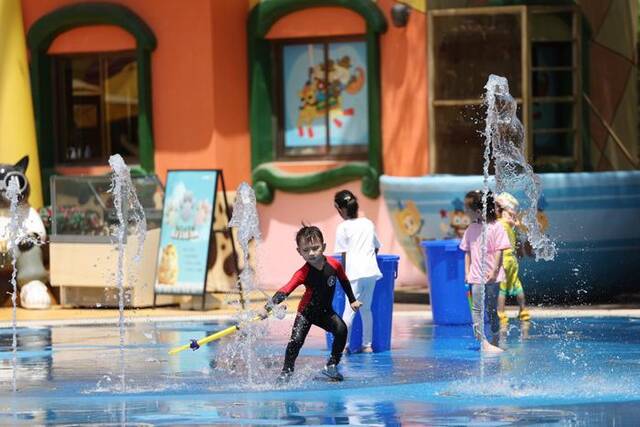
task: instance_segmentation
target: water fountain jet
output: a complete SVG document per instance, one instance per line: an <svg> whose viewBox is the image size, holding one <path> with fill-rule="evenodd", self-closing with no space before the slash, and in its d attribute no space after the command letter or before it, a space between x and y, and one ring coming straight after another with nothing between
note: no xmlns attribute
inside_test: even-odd
<svg viewBox="0 0 640 427"><path fill-rule="evenodd" d="M124 316L125 298L125 288L124 284L125 274L125 244L129 228L132 227L132 233L137 236L138 243L136 252L133 259L134 262L139 262L143 251L146 232L146 221L144 210L139 201L131 178L129 169L120 155L116 154L109 157L109 163L112 169L112 184L110 190L113 196L113 200L118 220L118 224L112 235L116 240L118 255L116 277L116 282L118 290L119 322L118 320L119 329L121 392L126 392L124 351L125 341L125 320Z"/></svg>
<svg viewBox="0 0 640 427"><path fill-rule="evenodd" d="M7 195L10 201L10 208L11 218L9 226L9 236L8 249L11 255L11 261L12 269L11 278L12 292L11 296L12 306L12 389L14 393L17 391L17 261L18 239L21 233L21 227L22 221L18 206L20 195L19 185L16 179L11 179L8 186Z"/></svg>

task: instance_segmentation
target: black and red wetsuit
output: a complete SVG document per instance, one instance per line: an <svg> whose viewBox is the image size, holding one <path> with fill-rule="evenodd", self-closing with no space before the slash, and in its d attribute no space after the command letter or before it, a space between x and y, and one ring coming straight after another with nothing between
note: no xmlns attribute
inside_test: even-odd
<svg viewBox="0 0 640 427"><path fill-rule="evenodd" d="M341 317L334 312L332 304L336 286L340 283L350 303L354 302L355 298L349 281L340 262L330 257L325 257L326 261L321 271L307 263L294 274L290 281L276 292L272 298L272 304L278 304L285 300L288 295L300 285L304 285L306 289L298 307L298 312L293 326L290 340L287 346L283 371L288 372L293 372L296 359L310 329L311 325L315 325L333 334L334 338L331 355L327 364L338 365L346 343L347 328Z"/></svg>

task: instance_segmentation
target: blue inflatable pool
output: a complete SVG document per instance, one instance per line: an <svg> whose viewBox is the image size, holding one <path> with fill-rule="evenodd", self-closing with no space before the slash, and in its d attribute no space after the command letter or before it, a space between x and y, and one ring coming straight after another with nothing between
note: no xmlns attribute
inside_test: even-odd
<svg viewBox="0 0 640 427"><path fill-rule="evenodd" d="M573 301L601 299L613 295L639 290L640 258L640 171L540 174L543 192L539 204L538 219L544 232L556 242L558 254L553 262L536 261L532 258L521 258L521 276L528 296L540 300L551 299L556 302L566 299ZM463 211L463 198L467 191L482 188L482 176L433 175L421 177L381 177L382 192L389 210L396 235L409 257L417 267L424 269L424 255L420 243L424 240L460 237L469 221Z"/></svg>

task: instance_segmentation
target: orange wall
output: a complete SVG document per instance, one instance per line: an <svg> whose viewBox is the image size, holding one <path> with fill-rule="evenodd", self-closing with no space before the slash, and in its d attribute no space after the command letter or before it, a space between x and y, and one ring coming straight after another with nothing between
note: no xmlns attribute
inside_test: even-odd
<svg viewBox="0 0 640 427"><path fill-rule="evenodd" d="M243 181L250 183L251 177L249 125L248 80L246 24L249 2L245 0L239 1L228 1L212 0L214 8L211 18L213 31L210 36L212 47L212 54L215 64L213 72L213 111L215 118L215 126L210 145L214 148L215 157L221 160L216 166L224 169L227 188L234 189Z"/></svg>
<svg viewBox="0 0 640 427"><path fill-rule="evenodd" d="M355 34L364 34L366 31L366 25L364 19L358 14L346 8L330 7L318 7L294 12L278 20L270 29L266 36L267 39L306 37L329 36L333 36Z"/></svg>
<svg viewBox="0 0 640 427"><path fill-rule="evenodd" d="M427 119L428 95L426 14L411 9L408 25L402 28L393 27L390 15L390 9L396 2L392 0L378 0L377 4L387 18L388 30L381 38L381 59L383 166L384 173L388 175L401 176L420 176L428 173L428 136Z"/></svg>
<svg viewBox="0 0 640 427"><path fill-rule="evenodd" d="M125 30L117 26L105 25L98 25L100 26L78 27L61 34L55 39L49 48L48 52L52 54L69 54L81 52L113 51L134 50L136 46L135 38Z"/></svg>
<svg viewBox="0 0 640 427"><path fill-rule="evenodd" d="M245 23L248 10L248 1L189 0L187 8L183 2L172 0L111 0L129 8L146 22L156 35L158 45L152 56L152 91L156 170L163 180L168 168L223 168L228 187L235 188L241 181L250 179L250 149L248 136ZM62 6L83 2L78 0L22 0L24 23L27 31L38 18ZM69 34L62 34L53 46L64 46L64 51L86 51L85 37L71 39ZM114 40L104 40L104 44L114 43ZM122 41L122 36L115 36Z"/></svg>
<svg viewBox="0 0 640 427"><path fill-rule="evenodd" d="M235 188L241 181L250 179L250 143L248 131L248 94L246 44L246 22L250 5L244 1L189 0L189 7L175 0L112 0L128 7L142 18L156 34L158 45L152 56L152 88L156 170L164 180L167 168L224 168L228 187ZM425 174L428 170L427 121L426 15L412 10L407 28L397 28L392 25L389 12L395 1L380 0L376 3L387 17L389 24L388 30L380 39L381 59L383 161L385 174L405 176ZM293 29L312 29L316 32L336 34L357 33L364 29L361 19L349 10L321 7L293 13L273 26L269 37L302 36ZM91 29L80 28L61 35L53 42L52 51L59 52L87 51L92 44L99 50L122 49L130 46L132 40L121 30L107 26L98 26ZM83 2L79 0L22 0L25 28L29 28L37 19L61 6Z"/></svg>
<svg viewBox="0 0 640 427"><path fill-rule="evenodd" d="M156 34L158 46L152 57L154 128L156 147L156 167L162 179L169 168L202 168L220 167L225 170L227 187L234 190L241 180L250 180L250 149L248 115L246 24L249 3L245 0L188 0L189 7L177 0L112 0L130 8L144 20ZM382 117L384 172L393 175L423 175L427 169L427 139L426 20L424 14L412 10L408 28L394 28L389 21L389 29L381 38L381 57ZM278 193L272 205L259 205L263 241L260 251L261 265L274 267L261 272L261 280L268 286L281 285L301 262L292 246L293 236L301 220L310 220L322 227L332 250L332 241L339 218L333 208L332 197L337 188L306 194ZM401 254L400 283L424 283L424 275L407 261L395 237L383 198L372 200L360 195L360 182L351 182L339 188L350 188L360 197L363 212L374 220L384 247L383 252ZM22 0L25 24L27 29L40 17L60 6L81 2L77 0ZM311 16L311 24L302 26L316 29L313 12L326 15L326 7L286 17L269 36L290 34L291 28L282 24ZM61 36L53 45L57 48L84 50L83 39L108 30L103 28L91 34L78 30L81 37L75 41L69 34ZM331 28L341 34L357 33L363 24L348 11L342 15L339 27L324 25L324 30ZM125 43L123 36L113 34L103 45L112 48L116 42ZM378 0L377 4L387 16L394 1Z"/></svg>

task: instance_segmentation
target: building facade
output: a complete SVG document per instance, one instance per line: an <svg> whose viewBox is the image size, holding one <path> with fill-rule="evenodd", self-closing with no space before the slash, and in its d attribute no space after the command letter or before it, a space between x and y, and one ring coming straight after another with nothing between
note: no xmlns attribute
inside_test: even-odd
<svg viewBox="0 0 640 427"><path fill-rule="evenodd" d="M300 264L293 237L301 222L317 224L325 231L330 252L339 218L333 206L333 192L345 187L359 196L363 213L376 223L384 252L401 255L398 286L426 285L422 262L410 259L400 233L402 218L382 200L380 176L415 177L433 174L475 175L481 172L481 139L478 134L483 88L489 74L505 75L509 80L527 136L527 156L538 172L567 172L633 170L638 164L636 1L627 0L561 2L477 0L434 1L310 0L223 1L209 0L112 0L98 3L74 0L21 0L28 49L41 171L44 184L52 174L99 174L107 172L107 158L119 152L129 164L164 179L168 169L222 168L230 190L246 180L254 185L258 198L263 240L257 252L261 280L267 287L278 287Z"/></svg>

